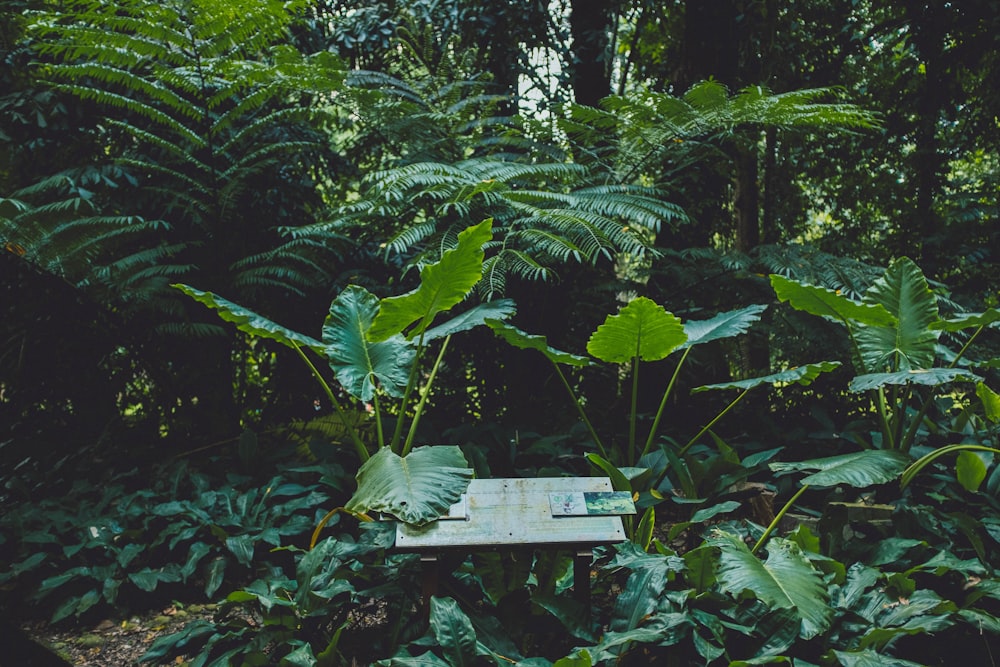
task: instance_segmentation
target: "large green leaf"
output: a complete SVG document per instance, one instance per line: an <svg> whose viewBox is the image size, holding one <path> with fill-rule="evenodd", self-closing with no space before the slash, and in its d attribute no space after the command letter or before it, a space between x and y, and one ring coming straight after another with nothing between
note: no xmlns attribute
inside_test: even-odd
<svg viewBox="0 0 1000 667"><path fill-rule="evenodd" d="M971 492L976 492L986 477L988 469L986 464L977 452L971 451L963 451L958 454L955 467L956 477L960 484L967 490Z"/></svg>
<svg viewBox="0 0 1000 667"><path fill-rule="evenodd" d="M379 299L360 286L353 285L348 287L332 302L322 330L322 340L326 346L325 353L340 383L349 394L363 401L370 401L374 395L376 382L391 396L399 396L406 385L415 352L410 344L400 334L378 343L368 342L366 334L379 309Z"/></svg>
<svg viewBox="0 0 1000 667"><path fill-rule="evenodd" d="M553 363L570 365L580 367L588 366L590 362L588 358L570 353L561 351L548 346L546 336L529 334L510 324L493 319L489 319L485 322L497 335L511 345L520 349L533 349L540 352Z"/></svg>
<svg viewBox="0 0 1000 667"><path fill-rule="evenodd" d="M910 460L907 456L897 451L889 450L868 450L860 452L797 462L776 462L768 464L774 472L809 471L814 470L819 471L801 480L803 484L814 486L831 486L842 484L862 488L895 480L900 476Z"/></svg>
<svg viewBox="0 0 1000 667"><path fill-rule="evenodd" d="M882 654L872 649L868 649L861 651L844 651L834 650L833 652L842 667L920 667L920 663L918 663Z"/></svg>
<svg viewBox="0 0 1000 667"><path fill-rule="evenodd" d="M503 320L514 315L516 308L514 301L510 299L500 299L480 304L441 324L426 331L423 338L426 342L471 329L487 323L488 320L493 321Z"/></svg>
<svg viewBox="0 0 1000 667"><path fill-rule="evenodd" d="M759 320L767 305L752 305L742 309L721 313L712 318L705 320L686 321L683 326L687 339L680 347L682 349L717 340L736 336L745 333L751 325Z"/></svg>
<svg viewBox="0 0 1000 667"><path fill-rule="evenodd" d="M637 357L644 361L656 361L664 358L686 341L687 337L680 319L646 297L638 297L622 308L618 314L608 316L605 321L592 335L587 344L588 353L603 361L615 363L626 363Z"/></svg>
<svg viewBox="0 0 1000 667"><path fill-rule="evenodd" d="M438 645L441 649L449 665L456 667L479 664L477 660L477 637L471 621L461 610L454 599L434 596L430 601L430 626Z"/></svg>
<svg viewBox="0 0 1000 667"><path fill-rule="evenodd" d="M932 323L929 328L953 332L975 327L988 326L1000 322L1000 310L992 308L982 313L964 313L952 318L945 320L940 320Z"/></svg>
<svg viewBox="0 0 1000 667"><path fill-rule="evenodd" d="M407 294L382 299L380 310L367 334L371 341L382 341L402 332L416 323L406 334L409 339L415 337L427 329L437 315L460 303L481 278L484 254L483 245L492 238L492 219L488 219L477 225L468 228L459 234L457 246L445 252L438 262L426 266L420 271L420 286Z"/></svg>
<svg viewBox="0 0 1000 667"><path fill-rule="evenodd" d="M831 360L797 367L777 373L761 377L702 386L691 389L692 393L720 389L750 389L766 383L771 385L797 383L803 385L808 385L822 373L834 370L842 364Z"/></svg>
<svg viewBox="0 0 1000 667"><path fill-rule="evenodd" d="M749 549L745 542L738 536L720 532L710 540L710 544L720 549L717 580L722 590L737 596L748 590L758 599L774 608L795 610L802 622L801 635L805 640L824 632L830 625L832 610L828 603L828 593L821 574L815 570L796 544L781 538L772 538L767 544L768 556L765 562L760 561Z"/></svg>
<svg viewBox="0 0 1000 667"><path fill-rule="evenodd" d="M799 282L774 273L770 277L771 284L779 300L787 303L798 310L839 321L845 324L852 321L863 325L892 327L896 321L894 316L881 305L858 303L830 289Z"/></svg>
<svg viewBox="0 0 1000 667"><path fill-rule="evenodd" d="M888 385L917 384L927 386L936 386L956 381L977 382L982 381L981 377L969 371L955 368L931 368L925 369L902 370L888 373L873 373L856 376L849 384L849 390L853 392L860 392L877 388Z"/></svg>
<svg viewBox="0 0 1000 667"><path fill-rule="evenodd" d="M357 474L358 489L345 508L354 512L385 512L407 523L421 525L434 520L445 514L450 506L457 502L466 489L473 474L459 446L441 446L416 447L404 458L386 448L382 448L361 466Z"/></svg>
<svg viewBox="0 0 1000 667"><path fill-rule="evenodd" d="M893 262L882 276L867 291L864 301L869 304L882 306L898 320L894 326L864 326L857 329L855 336L866 370L872 372L923 369L932 368L935 358L935 345L940 332L930 327L939 320L936 299L920 269L912 261L904 257Z"/></svg>
<svg viewBox="0 0 1000 667"><path fill-rule="evenodd" d="M215 310L221 319L235 324L239 330L257 337L274 340L291 348L307 347L323 355L324 344L317 340L284 327L250 310L207 291L202 291L183 284L174 284L173 286L199 302Z"/></svg>

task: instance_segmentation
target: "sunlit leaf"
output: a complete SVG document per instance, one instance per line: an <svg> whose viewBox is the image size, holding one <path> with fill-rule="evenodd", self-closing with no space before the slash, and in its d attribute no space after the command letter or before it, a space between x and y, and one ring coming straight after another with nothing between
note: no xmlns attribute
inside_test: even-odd
<svg viewBox="0 0 1000 667"><path fill-rule="evenodd" d="M986 477L988 469L986 464L976 452L970 451L961 451L958 455L955 467L956 477L960 484L967 490L971 492L976 492Z"/></svg>
<svg viewBox="0 0 1000 667"><path fill-rule="evenodd" d="M481 278L484 254L483 245L492 238L492 218L470 227L459 234L457 246L445 251L439 261L426 266L420 271L420 286L407 294L383 299L379 312L368 332L369 340L378 342L409 329L406 334L407 338L413 338L428 329L436 316L461 302Z"/></svg>
<svg viewBox="0 0 1000 667"><path fill-rule="evenodd" d="M815 315L832 319L846 324L851 321L870 326L893 326L896 321L895 317L881 305L860 303L839 294L833 290L796 281L773 273L770 277L771 284L779 300L787 303L796 309Z"/></svg>
<svg viewBox="0 0 1000 667"><path fill-rule="evenodd" d="M516 307L514 301L510 299L500 299L480 304L441 324L426 331L424 338L426 342L471 329L484 324L488 321L499 321L513 316L516 311Z"/></svg>
<svg viewBox="0 0 1000 667"><path fill-rule="evenodd" d="M605 362L624 363L636 358L646 361L656 361L664 358L686 341L687 337L680 319L646 297L639 297L630 302L615 315L609 315L592 335L587 345L588 353Z"/></svg>
<svg viewBox="0 0 1000 667"><path fill-rule="evenodd" d="M931 323L930 328L953 332L975 327L988 326L1000 322L1000 310L991 308L986 311L981 313L964 313L952 318L945 320L939 320Z"/></svg>

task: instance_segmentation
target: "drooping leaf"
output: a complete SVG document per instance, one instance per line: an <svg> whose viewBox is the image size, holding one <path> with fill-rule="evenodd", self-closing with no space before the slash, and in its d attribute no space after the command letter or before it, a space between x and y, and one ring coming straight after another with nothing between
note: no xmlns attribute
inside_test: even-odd
<svg viewBox="0 0 1000 667"><path fill-rule="evenodd" d="M742 309L721 313L707 320L684 321L683 328L688 339L678 347L684 349L695 345L732 337L745 333L753 323L758 322L767 305L752 305Z"/></svg>
<svg viewBox="0 0 1000 667"><path fill-rule="evenodd" d="M529 334L510 324L496 320L490 319L485 322L494 332L498 336L510 344L520 349L532 349L540 352L553 363L570 365L578 367L587 367L590 363L589 358L554 349L547 344L546 336Z"/></svg>
<svg viewBox="0 0 1000 667"><path fill-rule="evenodd" d="M445 251L438 262L426 266L420 271L420 286L407 294L382 299L380 310L368 332L369 340L379 342L410 328L405 336L412 339L427 329L436 316L461 302L481 278L484 254L483 245L492 238L492 218L481 223L470 227L459 234L457 246Z"/></svg>
<svg viewBox="0 0 1000 667"><path fill-rule="evenodd" d="M691 389L692 393L720 389L750 389L765 384L775 385L797 383L801 385L808 385L820 375L825 372L829 372L839 367L842 363L833 361L825 361L797 367L766 376L736 381L701 386Z"/></svg>
<svg viewBox="0 0 1000 667"><path fill-rule="evenodd" d="M971 382L979 382L983 379L971 371L955 368L931 368L925 369L906 370L884 373L874 373L859 375L852 379L848 387L851 392L860 392L878 388L887 385L917 384L925 386L936 386L956 381Z"/></svg>
<svg viewBox="0 0 1000 667"><path fill-rule="evenodd" d="M842 484L862 488L891 481L898 478L909 463L909 459L900 452L892 450L867 450L848 454L797 462L776 462L768 464L774 472L808 471L813 470L819 471L800 480L802 484L813 486L831 486Z"/></svg>
<svg viewBox="0 0 1000 667"><path fill-rule="evenodd" d="M964 313L952 318L945 320L939 320L932 323L929 328L952 332L959 331L970 328L985 326L1000 322L1000 310L991 308L982 313Z"/></svg>
<svg viewBox="0 0 1000 667"><path fill-rule="evenodd" d="M457 502L466 489L473 474L459 446L441 446L416 447L404 458L386 448L382 448L361 466L357 474L358 489L345 507L352 512L386 512L407 523L422 525L436 519L445 514L451 505Z"/></svg>
<svg viewBox="0 0 1000 667"><path fill-rule="evenodd" d="M498 321L506 319L514 315L516 308L514 301L510 299L500 299L480 304L469 310L425 332L424 338L426 342L471 329L484 324L488 321Z"/></svg>
<svg viewBox="0 0 1000 667"><path fill-rule="evenodd" d="M468 617L462 611L454 599L434 596L430 602L430 626L437 643L442 650L449 665L456 667L477 664L477 640L475 631Z"/></svg>
<svg viewBox="0 0 1000 667"><path fill-rule="evenodd" d="M218 316L225 321L234 323L239 330L254 336L273 340L292 348L309 347L319 354L323 354L323 346L321 342L303 334L298 333L280 325L250 310L214 294L181 284L174 284L173 286L199 302L217 311Z"/></svg>
<svg viewBox="0 0 1000 667"><path fill-rule="evenodd" d="M349 394L363 401L371 401L377 384L390 396L400 396L408 380L410 369L415 353L413 346L398 334L380 342L370 342L365 336L379 310L379 299L360 286L350 285L332 302L322 330L322 342L326 345L325 354L340 383Z"/></svg>
<svg viewBox="0 0 1000 667"><path fill-rule="evenodd" d="M875 282L867 292L864 299L865 303L881 305L897 319L893 326L868 326L858 327L855 336L866 370L872 372L927 369L932 367L935 359L935 346L940 332L930 326L939 320L936 299L919 267L911 260L905 257L896 260L889 266L884 275Z"/></svg>
<svg viewBox="0 0 1000 667"><path fill-rule="evenodd" d="M767 543L768 557L764 562L758 559L739 536L720 532L709 541L720 550L717 575L718 583L723 590L737 596L748 590L758 599L774 608L794 609L802 621L801 635L805 640L824 632L830 625L832 610L828 603L828 592L820 573L814 569L797 545L781 538L773 538Z"/></svg>
<svg viewBox="0 0 1000 667"><path fill-rule="evenodd" d="M664 358L686 341L686 334L679 318L668 312L661 306L646 297L637 297L614 315L609 315L592 335L587 344L588 353L603 361L614 363L624 363L636 358L646 361L656 361Z"/></svg>
<svg viewBox="0 0 1000 667"><path fill-rule="evenodd" d="M853 322L869 326L893 326L896 321L895 317L881 305L860 303L839 294L833 290L796 281L773 273L770 277L771 284L779 300L787 303L798 310L844 323Z"/></svg>
<svg viewBox="0 0 1000 667"><path fill-rule="evenodd" d="M956 477L961 485L967 490L971 492L976 492L986 477L988 469L986 464L976 452L970 451L961 451L958 455L955 468Z"/></svg>
<svg viewBox="0 0 1000 667"><path fill-rule="evenodd" d="M631 482L614 464L595 453L588 453L585 456L591 464L598 468L607 474L611 481L614 491L632 491Z"/></svg>

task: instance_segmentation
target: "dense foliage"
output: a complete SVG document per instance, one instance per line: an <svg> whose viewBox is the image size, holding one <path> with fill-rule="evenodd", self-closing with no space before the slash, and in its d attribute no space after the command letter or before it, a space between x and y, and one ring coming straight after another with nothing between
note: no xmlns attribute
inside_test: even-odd
<svg viewBox="0 0 1000 667"><path fill-rule="evenodd" d="M993 664L1000 627L1000 328L997 220L998 10L997 3L775 2L619 1L528 3L174 0L18 0L0 5L0 269L4 297L0 322L0 612L18 608L66 625L173 600L221 600L217 615L155 642L144 661L215 665L577 665L643 664L946 665L961 644L970 664ZM458 499L472 477L603 475L634 498L639 513L624 520L628 541L595 553L591 606L574 597L570 555L554 551L453 554L436 596L422 596L420 558L395 552L388 515L420 526Z"/></svg>

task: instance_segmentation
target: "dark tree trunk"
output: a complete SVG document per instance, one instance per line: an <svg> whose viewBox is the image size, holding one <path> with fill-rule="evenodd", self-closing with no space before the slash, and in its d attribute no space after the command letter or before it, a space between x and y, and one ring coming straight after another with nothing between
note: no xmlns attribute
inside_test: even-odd
<svg viewBox="0 0 1000 667"><path fill-rule="evenodd" d="M571 0L570 22L572 41L572 62L570 72L575 101L580 105L597 106L600 100L611 94L611 77L610 58L611 36L614 30L612 22L616 14L618 0Z"/></svg>

